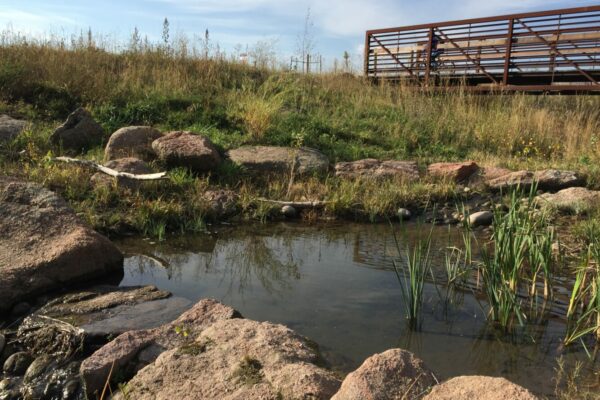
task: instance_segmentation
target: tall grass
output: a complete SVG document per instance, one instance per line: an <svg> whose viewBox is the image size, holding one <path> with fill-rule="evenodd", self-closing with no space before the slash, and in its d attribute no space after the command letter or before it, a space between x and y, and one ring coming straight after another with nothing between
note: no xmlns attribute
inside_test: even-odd
<svg viewBox="0 0 600 400"><path fill-rule="evenodd" d="M405 253L405 264L397 260L393 260L394 270L399 283L402 301L405 311L405 315L409 323L410 329L419 329L420 325L421 312L423 304L424 287L427 276L431 274L431 248L432 230L424 240L419 239L411 246L406 239L406 247L403 251L395 231L393 231L394 240L399 254Z"/></svg>

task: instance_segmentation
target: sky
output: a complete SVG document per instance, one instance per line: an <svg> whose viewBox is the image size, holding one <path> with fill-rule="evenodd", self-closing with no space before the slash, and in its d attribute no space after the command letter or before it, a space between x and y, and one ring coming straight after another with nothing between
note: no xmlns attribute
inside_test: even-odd
<svg viewBox="0 0 600 400"><path fill-rule="evenodd" d="M190 37L202 37L208 28L212 44L218 43L221 49L230 52L237 46L243 49L260 41L272 43L282 60L288 59L296 52L298 40L304 30L306 16L309 9L313 25L311 31L315 43L314 53L321 54L328 64L335 58L341 59L344 51L348 51L356 61L361 59L365 30L389 27L548 9L575 7L598 4L599 0L353 0L59 0L0 0L0 29L7 29L35 36L63 35L67 36L89 30L125 42L135 27L152 41L161 40L162 24L165 17L169 19L171 36L183 33Z"/></svg>

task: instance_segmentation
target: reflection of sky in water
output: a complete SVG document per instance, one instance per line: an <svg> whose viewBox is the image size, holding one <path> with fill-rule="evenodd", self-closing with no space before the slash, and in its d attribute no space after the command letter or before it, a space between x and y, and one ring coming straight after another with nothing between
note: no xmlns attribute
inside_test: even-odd
<svg viewBox="0 0 600 400"><path fill-rule="evenodd" d="M248 318L282 323L319 343L325 356L335 367L347 370L357 367L366 357L393 347L400 347L415 351L441 378L469 374L504 376L537 392L551 393L555 384L550 384L564 326L555 320L546 321L544 328L512 340L498 340L493 332L486 329L485 316L478 301L468 293L463 294L460 307L444 307L435 286L429 282L425 291L426 301L422 331L414 334L406 329L398 282L392 268L392 259L397 253L388 225L344 225L328 227L311 227L279 224L275 225L241 227L221 231L214 236L174 239L165 243L155 244L139 240L121 242L122 248L133 256L127 258L123 285L152 284L191 300L210 297L232 306ZM437 227L434 232L434 267L444 268L440 249L461 243L457 231ZM407 235L409 241L428 233L409 227ZM567 358L585 359L582 353L570 353Z"/></svg>

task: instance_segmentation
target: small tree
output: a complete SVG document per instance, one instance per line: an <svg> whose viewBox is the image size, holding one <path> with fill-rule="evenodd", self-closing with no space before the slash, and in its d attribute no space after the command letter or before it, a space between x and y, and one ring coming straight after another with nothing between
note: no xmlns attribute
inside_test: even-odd
<svg viewBox="0 0 600 400"><path fill-rule="evenodd" d="M164 47L166 51L169 51L170 47L169 43L170 37L170 25L168 20L165 16L165 18L163 22L163 27L162 36Z"/></svg>
<svg viewBox="0 0 600 400"><path fill-rule="evenodd" d="M130 46L131 51L136 52L140 51L141 44L141 40L140 33L137 27L135 27L131 37Z"/></svg>
<svg viewBox="0 0 600 400"><path fill-rule="evenodd" d="M350 72L350 54L346 51L345 50L343 55L344 63L344 72Z"/></svg>

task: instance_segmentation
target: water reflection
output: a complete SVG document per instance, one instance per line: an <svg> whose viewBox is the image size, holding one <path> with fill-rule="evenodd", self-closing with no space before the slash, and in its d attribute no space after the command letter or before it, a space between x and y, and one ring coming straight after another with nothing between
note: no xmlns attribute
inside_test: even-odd
<svg viewBox="0 0 600 400"><path fill-rule="evenodd" d="M291 224L276 224L219 229L215 234L181 238L160 243L138 240L125 240L119 245L128 254L123 285L153 284L193 301L207 297L215 298L238 309L248 318L282 323L319 343L325 355L336 368L346 371L356 368L366 357L393 347L401 347L413 351L435 370L440 378L469 374L504 376L541 394L550 395L555 387L549 384L553 378L557 357L563 353L568 363L588 358L582 350L564 350L560 345L565 326L559 318L547 315L527 330L509 337L494 330L485 323L485 312L480 300L469 290L455 290L452 294L430 282L426 284L423 329L419 332L409 331L403 317L400 293L392 262L398 254L388 225L370 225L308 226ZM458 232L444 227L434 229L432 248L435 266L443 273L444 253L441 249L458 245L463 241ZM587 361L583 379L592 382L598 364ZM406 240L413 241L429 233L408 226Z"/></svg>

